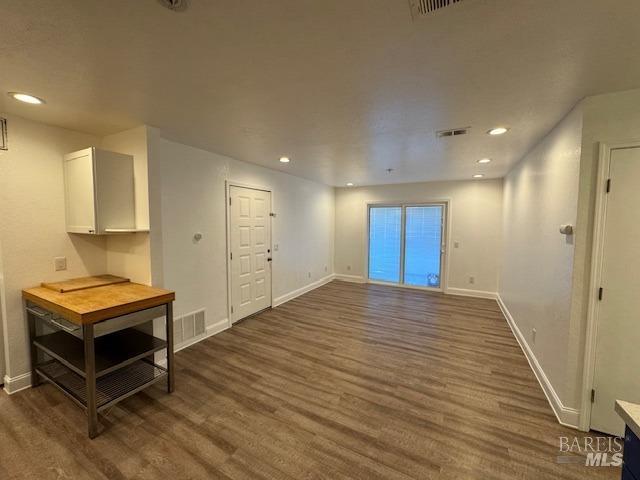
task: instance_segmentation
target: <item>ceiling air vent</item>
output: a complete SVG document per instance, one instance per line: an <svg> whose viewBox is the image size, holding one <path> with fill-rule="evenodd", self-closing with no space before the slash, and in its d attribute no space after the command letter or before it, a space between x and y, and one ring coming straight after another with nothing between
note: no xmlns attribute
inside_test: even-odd
<svg viewBox="0 0 640 480"><path fill-rule="evenodd" d="M436 133L436 137L439 138L455 137L456 136L466 135L470 129L470 127L460 127L462 128L457 128L453 129L437 131Z"/></svg>
<svg viewBox="0 0 640 480"><path fill-rule="evenodd" d="M462 1L463 0L409 0L410 7L412 16L414 20L418 18L426 16L438 10L449 6Z"/></svg>
<svg viewBox="0 0 640 480"><path fill-rule="evenodd" d="M179 12L187 10L188 5L188 0L157 0L160 4L173 11Z"/></svg>

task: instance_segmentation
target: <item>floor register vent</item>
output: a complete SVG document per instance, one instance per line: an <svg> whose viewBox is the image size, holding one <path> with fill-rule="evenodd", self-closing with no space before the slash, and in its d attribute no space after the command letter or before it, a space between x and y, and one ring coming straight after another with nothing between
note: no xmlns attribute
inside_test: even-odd
<svg viewBox="0 0 640 480"><path fill-rule="evenodd" d="M460 2L463 0L409 0L411 14L414 20L421 17L427 16L438 10L452 5Z"/></svg>
<svg viewBox="0 0 640 480"><path fill-rule="evenodd" d="M179 348L184 344L191 343L192 340L201 336L205 333L205 310L199 310L174 319L174 342L177 348Z"/></svg>

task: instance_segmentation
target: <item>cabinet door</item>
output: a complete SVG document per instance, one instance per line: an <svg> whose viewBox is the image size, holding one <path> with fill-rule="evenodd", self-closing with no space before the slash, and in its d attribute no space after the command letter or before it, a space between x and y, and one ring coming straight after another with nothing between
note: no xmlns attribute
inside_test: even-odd
<svg viewBox="0 0 640 480"><path fill-rule="evenodd" d="M66 204L66 217L67 231L74 233L96 233L95 193L94 186L94 161L93 148L80 151L64 156L64 169Z"/></svg>
<svg viewBox="0 0 640 480"><path fill-rule="evenodd" d="M94 149L95 186L96 196L96 204L97 230L98 234L107 233L113 233L127 231L134 231L136 227L135 219L134 168L132 156L98 149Z"/></svg>

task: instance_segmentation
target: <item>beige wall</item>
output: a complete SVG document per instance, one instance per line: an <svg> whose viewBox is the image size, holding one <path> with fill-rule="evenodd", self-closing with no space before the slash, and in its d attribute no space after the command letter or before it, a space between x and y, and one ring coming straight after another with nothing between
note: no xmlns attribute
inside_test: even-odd
<svg viewBox="0 0 640 480"><path fill-rule="evenodd" d="M227 319L226 275L225 179L273 189L274 210L278 215L274 220L273 241L280 249L274 253L273 274L273 296L276 301L333 273L334 210L333 188L162 139L154 128L140 127L102 139L9 116L10 151L0 153L0 240L2 244L0 278L1 317L3 324L6 367L9 382L28 373L29 365L26 325L22 310L21 289L44 281L108 272L125 276L144 283L163 284L177 291L176 315L206 307L209 324ZM62 156L66 153L93 145L135 156L136 200L143 203L151 196L152 212L137 205L136 220L138 228L148 228L150 216L153 223L152 232L110 236L68 235L65 230ZM68 270L54 273L53 262L54 256L67 256ZM196 231L204 233L203 240L197 244L191 239Z"/></svg>
<svg viewBox="0 0 640 480"><path fill-rule="evenodd" d="M124 276L143 283L151 283L149 233L143 233L107 236L94 236L66 233L64 214L64 187L62 157L66 153L91 146L95 146L134 155L136 200L136 222L139 229L148 228L147 155L146 126L102 138L37 123L14 116L8 116L10 149L0 154L0 239L3 249L0 253L0 314L3 324L6 383L11 384L13 379L27 373L29 368L26 322L22 310L21 289L36 285L45 280L60 280L74 277L108 272ZM55 273L53 259L57 256L66 256L67 270Z"/></svg>
<svg viewBox="0 0 640 480"><path fill-rule="evenodd" d="M0 152L0 238L2 245L3 282L0 286L5 339L6 376L15 377L29 372L28 344L26 324L22 309L21 289L39 284L42 280L60 280L75 276L104 273L106 266L105 237L67 234L65 226L64 190L62 156L66 153L98 144L100 138L33 122L18 117L2 114L8 119L9 141L9 151ZM67 271L54 272L54 260L55 256L65 256L67 260Z"/></svg>
<svg viewBox="0 0 640 480"><path fill-rule="evenodd" d="M152 267L154 283L176 290L175 313L179 315L205 308L208 326L223 325L227 320L226 223L225 180L272 189L273 210L277 215L273 220L272 241L279 249L273 252L272 278L273 296L276 300L325 277L333 273L334 212L334 197L333 188L286 174L243 162L157 137L151 146L150 173ZM201 242L194 242L193 236L197 232L204 234Z"/></svg>
<svg viewBox="0 0 640 480"><path fill-rule="evenodd" d="M101 145L104 149L134 156L135 213L136 228L140 230L149 230L148 154L148 137L149 127L141 126L136 128L108 136L102 139ZM107 271L112 274L129 278L133 281L145 284L151 284L150 245L150 239L148 231L133 234L111 235L106 237L107 259Z"/></svg>
<svg viewBox="0 0 640 480"><path fill-rule="evenodd" d="M501 240L502 202L502 179L495 180L419 183L336 189L336 244L335 263L336 273L363 278L367 275L365 269L367 242L366 228L367 222L367 204L385 202L424 202L448 200L450 204L449 270L446 285L449 289L471 290L494 294L497 290L498 264ZM475 276L475 284L469 284L469 276ZM453 241L459 242L459 248L453 248Z"/></svg>
<svg viewBox="0 0 640 480"><path fill-rule="evenodd" d="M582 129L582 109L579 105L571 112L531 151L504 178L503 239L499 293L502 300L565 407L575 407L574 400L568 391L569 380L577 374L568 367L574 238L559 234L560 224L576 224ZM534 344L532 331L535 327L537 336Z"/></svg>

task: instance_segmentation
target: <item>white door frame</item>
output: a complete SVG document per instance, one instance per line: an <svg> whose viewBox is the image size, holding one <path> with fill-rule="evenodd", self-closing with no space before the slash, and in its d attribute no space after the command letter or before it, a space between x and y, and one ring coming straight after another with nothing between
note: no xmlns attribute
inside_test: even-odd
<svg viewBox="0 0 640 480"><path fill-rule="evenodd" d="M588 300L586 327L585 348L583 364L583 386L579 426L582 431L589 431L591 423L591 392L593 388L595 371L599 305L598 292L601 285L604 249L604 240L606 220L607 198L606 186L609 175L611 156L612 150L640 147L640 139L617 143L608 143L600 142L599 149L599 159L597 172L595 206L593 232L593 240L591 256L590 284Z"/></svg>
<svg viewBox="0 0 640 480"><path fill-rule="evenodd" d="M274 197L274 193L272 189L265 187L242 183L234 181L225 180L225 201L226 231L226 259L227 281L227 303L228 325L232 326L234 322L233 315L231 311L232 301L232 284L230 258L231 248L230 213L229 209L230 193L230 187L236 187L245 188L268 192L270 193L270 204L268 209L270 226L270 231L269 246L271 258L273 259L273 217L271 214L273 211ZM273 307L273 260L268 264L271 269L270 296L270 306Z"/></svg>
<svg viewBox="0 0 640 480"><path fill-rule="evenodd" d="M365 283L385 285L413 289L440 292L446 292L448 288L449 268L449 254L451 238L450 232L451 220L451 203L450 199L433 199L431 200L409 201L380 201L366 202L365 206L364 253L364 267L363 274ZM445 235L444 244L444 252L441 257L441 272L442 276L439 288L416 286L372 280L369 277L369 213L371 207L396 206L421 206L423 205L444 205L444 219L443 234ZM404 244L400 247L404 250Z"/></svg>

